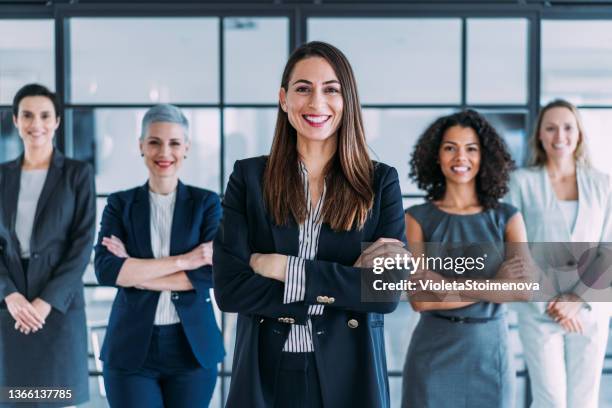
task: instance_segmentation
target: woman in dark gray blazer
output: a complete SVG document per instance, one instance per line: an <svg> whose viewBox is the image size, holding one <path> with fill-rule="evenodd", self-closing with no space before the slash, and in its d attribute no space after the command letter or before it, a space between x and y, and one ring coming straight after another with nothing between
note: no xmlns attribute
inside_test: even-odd
<svg viewBox="0 0 612 408"><path fill-rule="evenodd" d="M59 109L56 95L41 85L31 84L20 88L13 101L13 119L24 145L24 153L15 160L0 165L0 348L0 387L46 387L64 390L54 395L53 402L40 402L46 406L62 406L78 404L88 400L87 336L82 276L91 255L95 224L95 200L94 177L91 165L66 158L53 146L54 131L59 127ZM18 398L19 393L13 392L11 397Z"/></svg>

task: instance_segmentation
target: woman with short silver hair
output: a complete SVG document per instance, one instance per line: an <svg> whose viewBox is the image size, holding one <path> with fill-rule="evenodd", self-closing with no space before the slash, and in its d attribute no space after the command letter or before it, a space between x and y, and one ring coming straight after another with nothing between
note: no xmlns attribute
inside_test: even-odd
<svg viewBox="0 0 612 408"><path fill-rule="evenodd" d="M95 251L95 273L101 285L118 287L101 353L104 364L103 372L108 400L111 407L160 406L183 407L208 407L217 379L217 364L225 356L221 336L215 320L209 290L212 285L212 242L221 216L220 200L216 193L183 184L177 176L189 150L188 121L179 109L173 105L161 104L149 109L143 119L139 147L145 164L149 171L148 181L142 186L110 195L102 217L101 226Z"/></svg>

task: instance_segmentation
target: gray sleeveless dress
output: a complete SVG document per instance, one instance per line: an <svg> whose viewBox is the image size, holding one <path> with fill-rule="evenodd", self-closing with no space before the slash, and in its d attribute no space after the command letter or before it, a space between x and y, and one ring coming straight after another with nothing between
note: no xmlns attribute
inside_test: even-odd
<svg viewBox="0 0 612 408"><path fill-rule="evenodd" d="M514 388L515 372L512 366L508 343L508 332L505 305L481 302L459 309L423 312L411 339L404 368L402 408L438 408L455 407L478 408L510 408L514 406ZM504 258L503 242L507 222L518 210L509 204L502 204L497 208L470 215L461 215L446 213L430 202L412 207L406 210L422 227L425 242L454 243L488 243L486 268L476 274L464 273L464 277L487 279L494 276ZM449 318L475 317L478 323L453 322ZM449 277L452 272L446 273L438 271Z"/></svg>

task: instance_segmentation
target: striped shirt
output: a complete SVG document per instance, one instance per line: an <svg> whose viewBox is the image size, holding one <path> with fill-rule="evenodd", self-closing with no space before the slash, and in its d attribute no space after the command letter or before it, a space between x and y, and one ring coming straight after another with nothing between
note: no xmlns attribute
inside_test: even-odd
<svg viewBox="0 0 612 408"><path fill-rule="evenodd" d="M325 195L325 186L316 207L312 208L307 169L300 161L300 172L305 192L307 207L307 218L299 227L299 248L297 257L289 256L287 266L283 303L299 302L305 300L305 285L306 279L305 260L315 259L317 252L321 227L320 216ZM293 324L283 348L283 352L314 352L312 337L312 324L309 317L306 325ZM324 305L309 305L308 315L323 315Z"/></svg>
<svg viewBox="0 0 612 408"><path fill-rule="evenodd" d="M154 257L157 259L169 256L170 250L171 229L174 211L176 195L176 191L166 195L159 194L149 191L150 205L150 219L151 245ZM154 322L155 325L166 325L178 323L181 321L171 300L171 291L161 291L156 310Z"/></svg>

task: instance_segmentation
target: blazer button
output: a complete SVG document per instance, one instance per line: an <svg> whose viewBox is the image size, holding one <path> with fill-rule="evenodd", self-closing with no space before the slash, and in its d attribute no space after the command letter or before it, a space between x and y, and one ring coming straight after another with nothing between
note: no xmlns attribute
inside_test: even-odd
<svg viewBox="0 0 612 408"><path fill-rule="evenodd" d="M329 297L328 302L328 304L333 304L335 302L335 298L333 297Z"/></svg>
<svg viewBox="0 0 612 408"><path fill-rule="evenodd" d="M283 317L279 317L281 318L278 318L278 321L282 323L287 323L287 318Z"/></svg>
<svg viewBox="0 0 612 408"><path fill-rule="evenodd" d="M324 296L317 296L316 299L317 302L320 303L325 303L326 301Z"/></svg>
<svg viewBox="0 0 612 408"><path fill-rule="evenodd" d="M37 259L39 258L39 254L37 253L33 253L32 256L33 259Z"/></svg>
<svg viewBox="0 0 612 408"><path fill-rule="evenodd" d="M177 300L179 299L179 295L176 293L172 293L171 298L173 300Z"/></svg>
<svg viewBox="0 0 612 408"><path fill-rule="evenodd" d="M355 319L350 319L347 323L349 328L354 329L358 327L359 325L358 321Z"/></svg>
<svg viewBox="0 0 612 408"><path fill-rule="evenodd" d="M296 323L295 322L295 319L291 318L288 318L287 321L287 323L292 324Z"/></svg>

